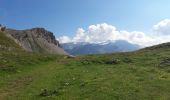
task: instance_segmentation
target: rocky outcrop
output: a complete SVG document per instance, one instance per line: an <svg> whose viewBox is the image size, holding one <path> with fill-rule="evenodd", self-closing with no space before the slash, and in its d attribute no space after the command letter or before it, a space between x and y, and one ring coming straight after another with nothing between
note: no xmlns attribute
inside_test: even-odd
<svg viewBox="0 0 170 100"><path fill-rule="evenodd" d="M0 32L4 32L6 29L6 27L1 25L0 23Z"/></svg>
<svg viewBox="0 0 170 100"><path fill-rule="evenodd" d="M165 59L160 62L159 67L166 67L170 66L170 57L169 57Z"/></svg>
<svg viewBox="0 0 170 100"><path fill-rule="evenodd" d="M55 37L52 32L50 32L46 30L43 28L32 28L34 29L22 30L6 29L5 33L6 33L7 36L15 40L16 44L17 43L23 48L27 51L34 52L43 53L58 54L67 55L67 53L61 48L59 43L55 38Z"/></svg>

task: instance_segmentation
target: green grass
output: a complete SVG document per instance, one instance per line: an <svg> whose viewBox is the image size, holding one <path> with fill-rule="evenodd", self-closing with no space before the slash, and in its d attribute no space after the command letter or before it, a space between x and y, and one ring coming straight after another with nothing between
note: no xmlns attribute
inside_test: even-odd
<svg viewBox="0 0 170 100"><path fill-rule="evenodd" d="M160 62L170 56L170 50L168 46L164 46L159 48L149 48L141 50L136 52L128 53L121 53L98 55L93 55L81 56L74 58L65 58L62 56L39 54L29 53L21 50L13 52L0 50L0 57L8 61L3 63L1 59L0 66L5 65L8 70L1 70L0 79L0 100L170 100L170 66L166 66L162 67L159 66ZM11 66L14 66L14 69L10 70L7 68Z"/></svg>

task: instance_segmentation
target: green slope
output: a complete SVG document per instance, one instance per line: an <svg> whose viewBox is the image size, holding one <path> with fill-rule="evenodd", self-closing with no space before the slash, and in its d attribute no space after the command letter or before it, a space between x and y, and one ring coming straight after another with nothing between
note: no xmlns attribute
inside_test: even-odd
<svg viewBox="0 0 170 100"><path fill-rule="evenodd" d="M0 32L0 47L1 45L0 49L1 51L4 50L8 50L8 48L12 48L16 50L17 49L21 49L19 45L18 45L12 40L6 36L5 37L5 33Z"/></svg>
<svg viewBox="0 0 170 100"><path fill-rule="evenodd" d="M0 32L0 75L3 76L7 74L10 74L20 72L20 70L27 69L26 65L27 66L32 66L43 62L50 61L53 59L57 59L55 58L60 56L52 55L42 54L27 52L22 49L17 43L5 35L7 34L5 33Z"/></svg>
<svg viewBox="0 0 170 100"><path fill-rule="evenodd" d="M13 57L13 63L16 63L17 72L11 73L4 72L0 77L0 100L170 100L170 66L166 64L164 67L160 66L160 62L164 61L166 58L170 57L170 51L168 46L164 44L164 46L160 45L150 48L143 49L136 52L128 53L120 53L100 55L95 55L81 56L74 58L65 58L61 56L52 56L46 56L48 59L43 58L44 55L27 53L25 52L19 56L21 58ZM22 62L22 59L28 59L26 60ZM10 57L6 59L11 59ZM24 56L25 54L26 58Z"/></svg>

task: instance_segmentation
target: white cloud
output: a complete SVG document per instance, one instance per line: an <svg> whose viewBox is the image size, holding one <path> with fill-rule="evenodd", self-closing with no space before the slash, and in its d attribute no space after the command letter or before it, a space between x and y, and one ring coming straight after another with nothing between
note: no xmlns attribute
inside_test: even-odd
<svg viewBox="0 0 170 100"><path fill-rule="evenodd" d="M161 21L155 25L153 27L154 32L158 34L159 35L170 35L170 19L166 19L162 21Z"/></svg>
<svg viewBox="0 0 170 100"><path fill-rule="evenodd" d="M76 33L74 37L72 38L65 36L60 37L59 40L61 43L74 42L84 42L95 43L99 43L108 41L121 40L125 40L131 43L140 45L144 47L147 46L149 46L165 42L169 42L170 34L170 20L168 19L166 19L153 26L154 33L152 33L153 35L152 37L142 32L134 31L130 32L123 30L117 30L116 27L105 23L101 24L94 25L90 25L87 30L82 29L84 28L79 28ZM159 37L158 35L159 33Z"/></svg>
<svg viewBox="0 0 170 100"><path fill-rule="evenodd" d="M66 43L71 42L71 39L67 36L63 36L58 39L61 43Z"/></svg>

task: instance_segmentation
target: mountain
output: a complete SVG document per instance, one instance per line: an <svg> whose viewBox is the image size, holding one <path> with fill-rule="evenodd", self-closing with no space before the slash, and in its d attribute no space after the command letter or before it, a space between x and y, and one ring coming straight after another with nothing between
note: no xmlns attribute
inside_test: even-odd
<svg viewBox="0 0 170 100"><path fill-rule="evenodd" d="M4 32L0 32L0 100L43 100L41 99L49 100L53 99L60 100L72 100L74 97L78 100L83 100L86 98L89 100L119 100L134 100L138 99L143 100L169 100L170 96L169 94L170 88L169 89L170 83L170 43L166 43L146 48L132 52L94 55L90 55L78 56L74 58L67 57L62 55L58 55L42 53L35 53L24 51L22 45L20 45L12 39L8 37L12 36ZM122 41L119 45L123 44L122 48L129 46ZM107 42L99 44L102 45L111 44L111 42ZM81 45L87 45L87 43L81 43Z"/></svg>
<svg viewBox="0 0 170 100"><path fill-rule="evenodd" d="M58 54L67 55L67 54L61 47L59 43L55 38L55 37L52 32L50 32L46 30L43 28L31 28L33 29L22 30L6 29L4 33L6 34L6 36L10 37L12 39L18 44L25 50L30 52L45 53L54 54Z"/></svg>
<svg viewBox="0 0 170 100"><path fill-rule="evenodd" d="M130 43L124 40L118 40L116 41L109 41L101 43L96 44L94 43L78 42L80 43L65 43L60 45L64 48L64 50L67 52L73 55L77 55L92 54L102 54L106 53L121 52L125 52L138 50L140 47L139 45L133 44Z"/></svg>
<svg viewBox="0 0 170 100"><path fill-rule="evenodd" d="M16 43L14 43L16 42L12 40L14 39L12 39L8 37L7 37L5 33L0 32L0 51L7 51L5 52L12 51L17 51L15 50L19 51L17 50L21 51L25 51L20 47L22 46L20 46Z"/></svg>

